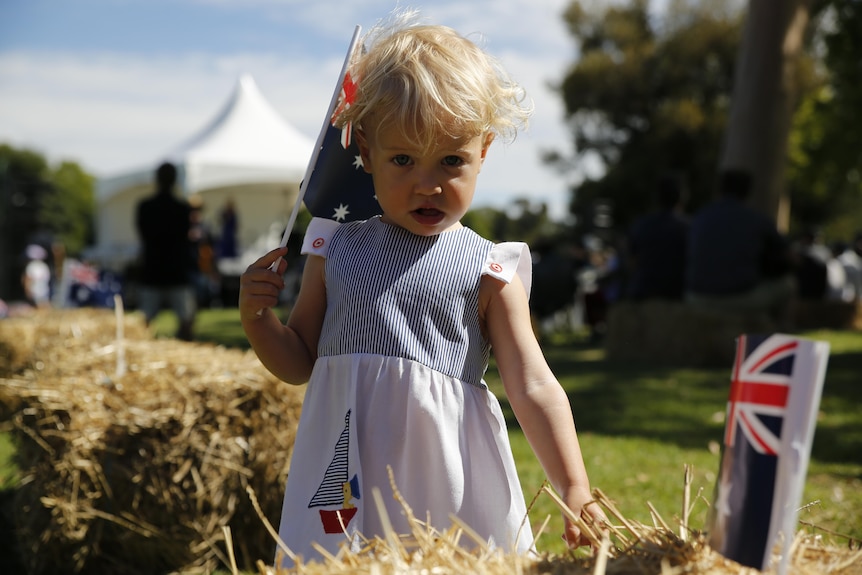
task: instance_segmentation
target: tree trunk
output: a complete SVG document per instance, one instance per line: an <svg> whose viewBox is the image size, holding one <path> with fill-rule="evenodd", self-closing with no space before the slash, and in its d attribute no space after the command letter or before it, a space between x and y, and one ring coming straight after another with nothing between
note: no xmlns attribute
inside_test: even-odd
<svg viewBox="0 0 862 575"><path fill-rule="evenodd" d="M787 232L789 220L789 197L785 185L788 138L793 112L797 103L796 60L801 53L811 0L749 0L749 7L736 68L730 114L728 122L721 168L743 169L749 171L753 176L752 205L775 219L780 230Z"/></svg>

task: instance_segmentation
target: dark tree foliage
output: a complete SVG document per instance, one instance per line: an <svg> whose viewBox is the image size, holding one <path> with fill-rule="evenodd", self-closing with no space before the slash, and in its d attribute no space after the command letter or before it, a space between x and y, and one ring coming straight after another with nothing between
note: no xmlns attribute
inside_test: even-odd
<svg viewBox="0 0 862 575"><path fill-rule="evenodd" d="M78 254L86 247L92 244L94 239L93 219L94 215L94 177L84 171L77 163L63 162L58 166L52 169L49 175L49 192L43 198L39 216L39 224L51 233L55 240L63 244L67 253Z"/></svg>
<svg viewBox="0 0 862 575"><path fill-rule="evenodd" d="M601 177L585 180L573 190L570 208L584 230L595 230L595 214L608 205L615 228L623 229L648 209L656 181L663 173L676 172L686 179L690 195L687 211L693 212L712 197L724 142L745 11L736 12L722 2L672 0L662 18L650 16L647 0L609 5L597 12L585 9L597 5L573 0L564 17L575 43L577 57L558 85L576 150L572 158L549 152L547 160L561 170L583 172L597 158L602 166ZM814 0L810 6L810 20L804 57L797 62L798 100L789 139L786 185L791 199L791 231L818 225L830 236L846 238L862 227L862 95L862 3L857 0Z"/></svg>
<svg viewBox="0 0 862 575"><path fill-rule="evenodd" d="M0 143L0 299L19 299L22 294L20 279L26 261L24 257L26 245L37 242L50 252L52 244L61 243L69 255L76 255L92 241L94 209L94 178L74 163L64 162L55 167L50 166L42 154L29 149L19 149Z"/></svg>
<svg viewBox="0 0 862 575"><path fill-rule="evenodd" d="M521 241L533 246L557 238L563 234L565 226L552 220L544 203L536 203L524 198L517 198L508 210L503 210L491 207L483 207L472 209L466 213L462 220L463 225L469 227L484 237L496 242L507 241Z"/></svg>
<svg viewBox="0 0 862 575"><path fill-rule="evenodd" d="M818 72L822 75L823 85L803 101L795 118L790 147L789 178L793 219L796 229L815 226L823 227L833 239L848 239L862 227L862 109L862 2L849 0L820 1L814 8L811 50L819 59Z"/></svg>
<svg viewBox="0 0 862 575"><path fill-rule="evenodd" d="M582 223L592 226L596 203L611 205L614 226L627 227L639 215L649 210L657 181L666 171L683 174L691 191L689 208L693 209L704 203L712 194L725 125L741 27L740 15L700 9L684 3L665 22L652 19L645 0L634 0L626 5L615 5L600 13L588 13L578 1L572 3L564 16L581 55L559 85L576 150L574 159L550 156L548 160L565 169L581 167L591 158L599 157L606 171L601 179L584 181L574 192L570 208Z"/></svg>
<svg viewBox="0 0 862 575"><path fill-rule="evenodd" d="M27 244L38 231L38 218L41 201L48 187L46 176L48 169L47 164L42 156L29 150L18 150L6 145L0 145L0 299L18 299L24 294L19 280L25 264L24 253Z"/></svg>

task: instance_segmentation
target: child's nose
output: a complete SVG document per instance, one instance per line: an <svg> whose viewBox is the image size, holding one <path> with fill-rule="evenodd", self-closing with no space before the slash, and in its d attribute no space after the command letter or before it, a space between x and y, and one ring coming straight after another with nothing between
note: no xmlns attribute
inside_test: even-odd
<svg viewBox="0 0 862 575"><path fill-rule="evenodd" d="M435 174L431 171L424 171L418 175L415 187L417 193L424 195L434 195L442 193L442 187L439 183L439 181Z"/></svg>

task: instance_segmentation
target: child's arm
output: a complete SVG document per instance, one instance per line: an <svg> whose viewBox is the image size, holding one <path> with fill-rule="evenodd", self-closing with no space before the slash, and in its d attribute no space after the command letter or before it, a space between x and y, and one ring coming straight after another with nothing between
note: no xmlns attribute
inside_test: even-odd
<svg viewBox="0 0 862 575"><path fill-rule="evenodd" d="M487 275L482 278L480 307L507 397L527 438L552 485L575 515L585 512L601 523L607 520L599 506L593 503L589 481L582 456L570 405L566 394L549 367L533 333L527 295L517 274L508 285ZM579 529L566 519L565 539L574 547L590 543L580 533Z"/></svg>
<svg viewBox="0 0 862 575"><path fill-rule="evenodd" d="M281 322L271 309L278 301L278 296L284 286L283 274L286 268L285 260L280 261L277 273L268 268L279 258L287 253L287 248L277 248L256 261L242 275L240 281L239 308L242 325L250 344L265 367L280 379L292 384L301 384L308 381L317 356L316 351L326 305L326 295L324 281L324 259L317 256L308 256L303 273L302 284L294 307L286 324Z"/></svg>

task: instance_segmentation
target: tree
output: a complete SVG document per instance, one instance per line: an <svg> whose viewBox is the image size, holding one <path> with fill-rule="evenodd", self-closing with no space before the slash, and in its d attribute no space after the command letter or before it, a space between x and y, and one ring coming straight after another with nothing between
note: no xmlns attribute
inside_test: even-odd
<svg viewBox="0 0 862 575"><path fill-rule="evenodd" d="M49 192L43 198L38 220L43 228L50 230L55 240L63 243L67 253L77 255L87 246L93 244L94 234L94 177L86 172L76 163L64 162L50 170L47 176L50 183Z"/></svg>
<svg viewBox="0 0 862 575"><path fill-rule="evenodd" d="M862 85L859 81L862 61L862 3L842 0L816 3L812 10L813 35L810 49L822 59L818 72L824 77L821 86L803 99L795 116L790 134L788 178L793 225L800 227L823 226L828 238L847 240L862 228L862 124L859 112L862 108Z"/></svg>
<svg viewBox="0 0 862 575"><path fill-rule="evenodd" d="M610 216L618 227L628 227L637 216L650 209L650 199L659 177L666 172L677 172L685 178L691 193L689 207L695 209L711 197L723 138L741 26L741 16L717 3L671 2L667 18L658 20L649 13L646 0L633 0L627 5L614 5L599 12L590 13L576 0L563 16L581 54L559 86L574 141L575 154L572 159L549 153L547 160L562 170L581 169L592 159L598 158L605 169L602 178L587 180L574 190L570 209L584 228L593 225L595 212L604 206L612 206Z"/></svg>
<svg viewBox="0 0 862 575"><path fill-rule="evenodd" d="M53 169L41 154L32 150L16 148L0 143L0 299L15 299L21 297L20 276L24 265L23 254L28 243L37 242L49 247L55 241L63 242L69 254L77 255L92 237L94 207L93 202L94 178L83 171L77 164L65 162Z"/></svg>
<svg viewBox="0 0 862 575"><path fill-rule="evenodd" d="M752 205L776 219L779 229L788 231L790 217L786 181L788 138L792 117L800 99L810 88L810 82L801 65L805 34L808 27L810 0L784 0L780 2L769 0L749 0L746 22L737 62L731 109L721 167L747 170L753 176Z"/></svg>
<svg viewBox="0 0 862 575"><path fill-rule="evenodd" d="M546 204L532 202L527 198L519 198L514 200L509 209L505 210L488 207L478 208L469 210L462 219L462 223L484 237L494 241L522 241L532 246L536 244L552 240L561 235L564 229L564 225L555 222L550 218Z"/></svg>
<svg viewBox="0 0 862 575"><path fill-rule="evenodd" d="M862 217L862 120L862 84L858 81L862 59L862 2L835 0L750 1L751 14L720 7L723 3L671 1L663 18L650 17L645 0L632 0L626 5L616 5L601 12L589 13L576 0L564 16L581 55L559 84L576 149L573 159L550 154L548 159L562 170L581 170L588 158L598 158L605 170L600 178L585 181L573 191L571 210L587 228L598 205L612 205L615 222L623 228L648 207L651 187L660 173L672 170L686 177L691 193L688 209L694 211L712 196L715 176L720 167L744 167L755 171L755 205L777 219L784 230L810 226L834 227L836 236L846 239ZM780 198L788 198L779 212Z"/></svg>
<svg viewBox="0 0 862 575"><path fill-rule="evenodd" d="M47 170L47 164L42 156L29 150L18 150L6 145L0 145L0 299L16 299L23 296L23 290L19 280L25 264L23 256L27 243L38 227L37 218L41 196L46 186L42 177Z"/></svg>

